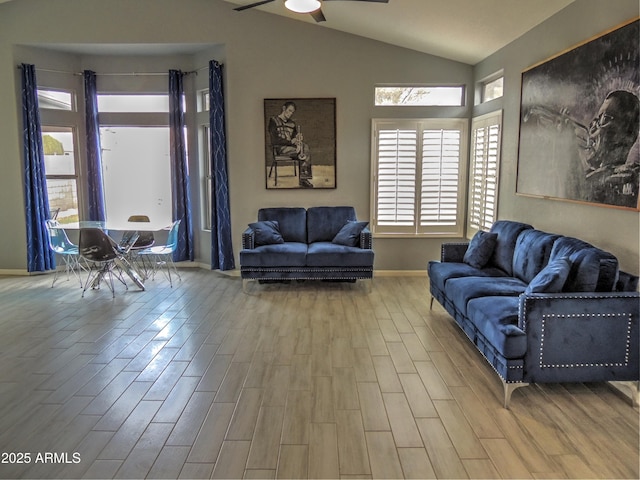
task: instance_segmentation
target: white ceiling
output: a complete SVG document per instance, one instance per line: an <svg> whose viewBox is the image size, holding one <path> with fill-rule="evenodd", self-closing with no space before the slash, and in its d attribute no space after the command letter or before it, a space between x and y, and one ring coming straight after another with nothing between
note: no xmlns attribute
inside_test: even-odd
<svg viewBox="0 0 640 480"><path fill-rule="evenodd" d="M322 8L326 21L316 25L346 32L473 65L484 59L567 6L575 0L389 0L388 4L346 0L324 2ZM311 16L292 13L285 8L283 0L275 0L269 4L236 13L240 15L251 15L253 10L259 10L316 24ZM257 0L226 0L234 9L238 5L249 5Z"/></svg>
<svg viewBox="0 0 640 480"><path fill-rule="evenodd" d="M314 24L321 28L329 28L473 65L479 62L564 8L575 0L389 0L388 4L357 1L331 1L323 4L322 9L327 21L318 24L308 15L295 14L285 9L284 0L275 0L271 3L233 14L240 15L254 15L253 10L279 15ZM225 0L231 9L253 3L257 0ZM0 0L2 4L11 0Z"/></svg>

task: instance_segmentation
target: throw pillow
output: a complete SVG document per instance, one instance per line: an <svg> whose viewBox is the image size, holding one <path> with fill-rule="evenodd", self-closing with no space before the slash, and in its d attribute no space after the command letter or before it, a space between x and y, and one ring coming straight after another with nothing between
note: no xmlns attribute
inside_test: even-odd
<svg viewBox="0 0 640 480"><path fill-rule="evenodd" d="M463 262L475 268L481 269L487 264L493 253L497 240L497 234L483 231L478 231L473 237L463 258Z"/></svg>
<svg viewBox="0 0 640 480"><path fill-rule="evenodd" d="M335 236L332 241L333 243L348 246L359 246L359 238L362 231L369 223L366 221L348 221Z"/></svg>
<svg viewBox="0 0 640 480"><path fill-rule="evenodd" d="M531 281L525 290L525 294L536 293L556 293L561 292L569 274L571 267L571 263L568 258L562 257L549 262Z"/></svg>
<svg viewBox="0 0 640 480"><path fill-rule="evenodd" d="M260 221L258 222L248 224L255 232L255 245L257 246L275 244L281 244L285 242L279 230L279 223L276 221Z"/></svg>

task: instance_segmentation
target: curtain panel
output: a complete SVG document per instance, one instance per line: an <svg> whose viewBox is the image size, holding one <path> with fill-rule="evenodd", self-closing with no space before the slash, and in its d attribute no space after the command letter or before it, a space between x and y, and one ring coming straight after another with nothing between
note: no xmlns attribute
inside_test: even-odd
<svg viewBox="0 0 640 480"><path fill-rule="evenodd" d="M85 109L86 136L87 148L87 180L88 190L87 207L88 220L95 221L106 221L102 166L99 121L98 116L96 76L95 72L88 70L83 71L84 83Z"/></svg>
<svg viewBox="0 0 640 480"><path fill-rule="evenodd" d="M210 101L209 111L210 117L210 145L212 168L212 187L211 252L211 269L232 270L235 266L232 239L230 209L226 136L223 84L223 69L221 64L212 59L209 63L209 79Z"/></svg>
<svg viewBox="0 0 640 480"><path fill-rule="evenodd" d="M184 72L177 70L169 70L169 102L170 150L172 178L172 204L174 220L182 220L179 227L177 247L174 253L173 261L194 260L194 247L192 218L189 193L190 195L189 176L186 147L184 112L182 106L184 91L183 82Z"/></svg>
<svg viewBox="0 0 640 480"><path fill-rule="evenodd" d="M21 64L23 131L24 184L27 244L27 272L45 271L55 269L55 254L49 249L48 234L45 222L50 217L45 169L41 127L37 95L37 85L35 69L35 65Z"/></svg>

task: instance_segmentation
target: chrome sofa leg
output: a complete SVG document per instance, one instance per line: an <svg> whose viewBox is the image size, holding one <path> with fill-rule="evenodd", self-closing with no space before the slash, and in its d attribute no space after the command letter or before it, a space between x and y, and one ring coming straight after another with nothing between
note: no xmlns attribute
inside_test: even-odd
<svg viewBox="0 0 640 480"><path fill-rule="evenodd" d="M512 393L518 388L525 387L529 385L529 383L519 382L521 383L508 383L503 380L504 396L504 409L508 409Z"/></svg>

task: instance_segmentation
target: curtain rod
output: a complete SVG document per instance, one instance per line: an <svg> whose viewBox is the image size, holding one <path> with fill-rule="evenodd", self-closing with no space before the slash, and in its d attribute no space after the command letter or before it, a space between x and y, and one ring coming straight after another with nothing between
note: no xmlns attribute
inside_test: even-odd
<svg viewBox="0 0 640 480"><path fill-rule="evenodd" d="M97 76L166 76L170 73L166 72L136 72L114 73L96 73ZM84 74L81 72L73 72L58 70L38 68L36 66L36 71L46 72L51 73L64 74L77 76L81 76ZM203 68L197 70L182 72L186 75L193 74L198 74L198 71L202 70ZM21 69L23 65L18 65L17 68Z"/></svg>

